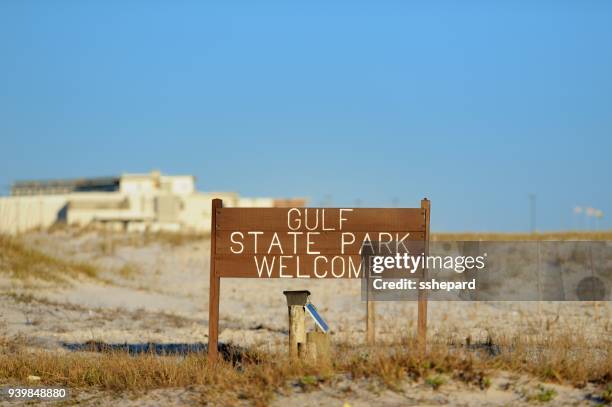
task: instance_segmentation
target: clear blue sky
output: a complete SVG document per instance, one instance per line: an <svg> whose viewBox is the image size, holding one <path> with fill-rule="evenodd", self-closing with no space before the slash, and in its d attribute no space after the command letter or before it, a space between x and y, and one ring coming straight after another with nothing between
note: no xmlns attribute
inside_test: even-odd
<svg viewBox="0 0 612 407"><path fill-rule="evenodd" d="M5 0L0 3L0 185L4 194L17 179L89 176L151 171L195 174L202 190L234 190L248 196L307 196L316 205L331 201L332 206L354 206L358 199L363 206L416 206L423 195L432 199L432 226L436 231L485 230L516 231L529 229L529 193L537 193L537 223L540 230L568 229L580 225L571 208L586 204L606 211L601 227L612 228L612 1L541 1L421 2L244 2L132 1L39 1Z"/></svg>

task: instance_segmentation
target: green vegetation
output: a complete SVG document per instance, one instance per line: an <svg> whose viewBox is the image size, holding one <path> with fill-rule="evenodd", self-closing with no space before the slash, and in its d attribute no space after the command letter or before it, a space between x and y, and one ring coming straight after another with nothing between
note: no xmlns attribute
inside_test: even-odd
<svg viewBox="0 0 612 407"><path fill-rule="evenodd" d="M444 376L440 375L432 375L434 376L430 376L425 379L425 383L430 386L435 390L436 390L442 385L446 383L446 379Z"/></svg>
<svg viewBox="0 0 612 407"><path fill-rule="evenodd" d="M612 384L611 382L603 392L602 391L601 397L604 402L608 403L612 403Z"/></svg>
<svg viewBox="0 0 612 407"><path fill-rule="evenodd" d="M551 388L547 388L541 385L540 385L537 392L528 399L533 400L535 400L541 402L549 402L553 400L557 394L555 390Z"/></svg>

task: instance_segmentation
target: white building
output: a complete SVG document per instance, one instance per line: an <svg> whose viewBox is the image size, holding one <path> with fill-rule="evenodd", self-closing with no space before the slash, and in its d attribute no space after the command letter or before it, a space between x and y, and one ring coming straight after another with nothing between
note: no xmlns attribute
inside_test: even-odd
<svg viewBox="0 0 612 407"><path fill-rule="evenodd" d="M12 196L0 198L0 233L14 234L37 228L47 228L58 222L64 222L69 225L78 226L96 225L119 230L134 231L157 230L205 232L210 231L212 198L222 198L225 206L234 207L304 206L305 200L301 199L289 200L278 200L271 198L244 198L233 192L197 192L195 186L195 177L190 175L168 176L155 171L147 174L125 174L120 177L112 177L69 180L33 181L14 183L12 190Z"/></svg>

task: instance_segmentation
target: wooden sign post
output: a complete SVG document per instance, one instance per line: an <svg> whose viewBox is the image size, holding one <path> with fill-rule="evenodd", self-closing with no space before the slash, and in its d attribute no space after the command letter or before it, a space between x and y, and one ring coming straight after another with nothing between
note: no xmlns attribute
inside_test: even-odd
<svg viewBox="0 0 612 407"><path fill-rule="evenodd" d="M425 353L426 347L426 338L427 316L427 292L424 290L419 290L418 295L418 319L417 323L418 327L418 332L417 336L420 350ZM425 256L428 256L429 252L430 216L430 201L424 198L421 202L421 206L425 211L425 224L426 228L425 233ZM427 268L424 268L422 279L427 280Z"/></svg>
<svg viewBox="0 0 612 407"><path fill-rule="evenodd" d="M364 245L404 242L424 242L426 249L429 236L430 201L423 199L419 208L224 208L220 199L214 199L212 203L210 273L208 361L215 361L218 356L220 278L362 278L366 268L362 261L362 249ZM418 341L425 346L427 301L426 292L419 292L418 305ZM368 313L367 336L369 341L374 341L374 306L368 306Z"/></svg>

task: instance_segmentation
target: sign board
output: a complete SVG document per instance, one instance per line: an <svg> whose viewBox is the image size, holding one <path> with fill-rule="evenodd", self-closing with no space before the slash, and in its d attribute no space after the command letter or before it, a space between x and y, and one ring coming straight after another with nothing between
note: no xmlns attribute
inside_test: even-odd
<svg viewBox="0 0 612 407"><path fill-rule="evenodd" d="M213 199L212 207L209 315L209 358L213 360L217 358L220 278L362 278L365 269L363 251L368 244L387 245L421 243L429 241L429 220L430 204L427 199L422 200L419 208L223 208L221 199ZM419 336L424 335L426 307L426 299L419 299Z"/></svg>

